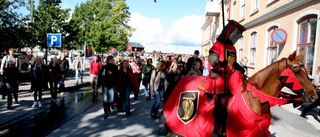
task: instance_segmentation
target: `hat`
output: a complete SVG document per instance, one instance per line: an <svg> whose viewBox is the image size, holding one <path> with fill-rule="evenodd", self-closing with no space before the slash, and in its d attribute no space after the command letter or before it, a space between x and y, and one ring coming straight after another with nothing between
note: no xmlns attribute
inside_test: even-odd
<svg viewBox="0 0 320 137"><path fill-rule="evenodd" d="M9 65L15 64L14 61L10 60L8 62Z"/></svg>
<svg viewBox="0 0 320 137"><path fill-rule="evenodd" d="M196 50L195 49L194 54L199 54L199 52L200 51Z"/></svg>

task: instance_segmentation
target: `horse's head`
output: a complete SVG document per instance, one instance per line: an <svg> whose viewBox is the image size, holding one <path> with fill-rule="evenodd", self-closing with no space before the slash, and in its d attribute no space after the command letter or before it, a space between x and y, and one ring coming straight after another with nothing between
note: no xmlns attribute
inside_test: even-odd
<svg viewBox="0 0 320 137"><path fill-rule="evenodd" d="M311 103L315 101L318 97L316 93L316 90L313 85L310 79L309 78L307 73L301 60L301 59L303 55L301 52L298 56L296 52L295 50L287 59L287 68L282 72L281 77L281 82L286 86L289 88L299 96L301 96L303 100L307 103Z"/></svg>

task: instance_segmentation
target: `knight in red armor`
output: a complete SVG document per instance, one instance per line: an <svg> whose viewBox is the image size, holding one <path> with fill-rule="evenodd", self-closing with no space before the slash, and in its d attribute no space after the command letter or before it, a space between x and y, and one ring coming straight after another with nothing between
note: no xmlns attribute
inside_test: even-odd
<svg viewBox="0 0 320 137"><path fill-rule="evenodd" d="M226 76L229 89L238 88L242 78L241 72L245 71L236 61L236 51L234 45L238 39L242 37L242 32L247 30L237 22L232 20L230 20L223 30L210 50L208 59L213 68L209 73L210 73L207 77L201 76L186 76L182 78L174 89L163 109L163 113L166 119L167 126L175 133L183 136L190 137L200 136L203 137L211 137L216 127L222 127L214 121L225 122L227 114L223 113L220 108L226 108L222 107L221 103L217 105L217 101L215 101L219 93L224 93L224 76ZM222 116L224 118L216 117L216 112Z"/></svg>
<svg viewBox="0 0 320 137"><path fill-rule="evenodd" d="M221 79L222 84L221 85L216 87L215 89L217 93L222 92L224 92L223 79L224 74L222 73L226 73L226 75L225 75L227 79L237 70L241 71L243 74L244 70L236 61L236 50L234 46L238 39L242 38L242 33L247 29L245 28L237 22L233 20L229 20L228 24L226 25L221 33L216 40L209 52L208 60L212 66L212 70L214 78ZM219 76L221 77L216 77Z"/></svg>
<svg viewBox="0 0 320 137"><path fill-rule="evenodd" d="M247 29L237 22L233 20L229 20L227 25L223 29L221 33L216 40L209 52L208 60L212 66L211 74L211 78L216 79L212 81L214 86L212 86L213 93L215 94L215 106L214 110L215 122L215 132L220 136L224 136L225 126L225 122L227 118L227 109L226 105L229 97L233 95L241 85L242 77L241 72L243 75L245 71L244 68L239 65L236 60L236 50L234 44L242 37L242 33ZM224 85L227 84L227 86Z"/></svg>

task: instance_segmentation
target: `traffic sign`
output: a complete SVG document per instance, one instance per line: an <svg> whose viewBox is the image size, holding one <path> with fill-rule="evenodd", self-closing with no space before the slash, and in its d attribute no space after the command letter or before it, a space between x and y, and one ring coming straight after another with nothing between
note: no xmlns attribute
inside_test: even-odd
<svg viewBox="0 0 320 137"><path fill-rule="evenodd" d="M276 43L276 44L280 44L284 43L287 39L287 34L285 30L281 29L275 29L271 34L272 41Z"/></svg>
<svg viewBox="0 0 320 137"><path fill-rule="evenodd" d="M61 39L62 41L61 33L48 33L47 36L47 46L50 47L60 47L62 46Z"/></svg>

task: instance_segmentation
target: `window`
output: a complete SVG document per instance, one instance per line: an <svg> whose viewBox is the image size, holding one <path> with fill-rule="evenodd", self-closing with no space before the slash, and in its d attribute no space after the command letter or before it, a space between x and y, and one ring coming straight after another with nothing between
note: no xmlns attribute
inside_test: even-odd
<svg viewBox="0 0 320 137"><path fill-rule="evenodd" d="M257 39L258 41L257 37L257 33L255 32L254 31L251 35L250 51L250 65L255 65L256 59L256 49Z"/></svg>
<svg viewBox="0 0 320 137"><path fill-rule="evenodd" d="M245 17L245 10L246 0L241 0L241 4L240 2L241 6L240 13L240 20L244 19Z"/></svg>
<svg viewBox="0 0 320 137"><path fill-rule="evenodd" d="M243 38L240 38L239 41L239 46L238 51L239 49L238 54L238 61L242 61L241 60L243 57L243 49L244 51L243 47L244 49L243 44Z"/></svg>
<svg viewBox="0 0 320 137"><path fill-rule="evenodd" d="M271 35L274 30L278 28L277 26L275 26L271 27L268 31L268 40L267 55L267 65L269 65L273 63L277 60L278 56L277 51L278 44L274 43L272 40Z"/></svg>
<svg viewBox="0 0 320 137"><path fill-rule="evenodd" d="M258 10L259 6L259 0L252 0L252 12L254 12Z"/></svg>
<svg viewBox="0 0 320 137"><path fill-rule="evenodd" d="M298 24L298 41L297 48L299 53L302 52L304 52L304 56L302 58L302 62L303 62L308 73L309 74L311 75L312 73L313 62L314 56L315 40L316 36L317 16L315 15L309 15L311 16L307 16L299 21Z"/></svg>

